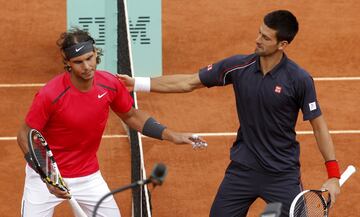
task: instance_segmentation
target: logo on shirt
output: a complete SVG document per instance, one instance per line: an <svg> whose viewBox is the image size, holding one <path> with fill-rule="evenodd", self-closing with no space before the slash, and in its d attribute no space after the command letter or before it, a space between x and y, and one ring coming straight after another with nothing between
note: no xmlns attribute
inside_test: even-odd
<svg viewBox="0 0 360 217"><path fill-rule="evenodd" d="M211 64L207 66L207 71L213 70L212 69L213 65Z"/></svg>
<svg viewBox="0 0 360 217"><path fill-rule="evenodd" d="M104 94L98 94L98 99L99 99L106 95L108 93L106 92L102 93Z"/></svg>
<svg viewBox="0 0 360 217"><path fill-rule="evenodd" d="M309 107L310 111L316 110L317 109L316 102L311 102L310 104L309 102Z"/></svg>
<svg viewBox="0 0 360 217"><path fill-rule="evenodd" d="M280 86L275 86L275 90L274 91L279 94L281 93L282 87Z"/></svg>

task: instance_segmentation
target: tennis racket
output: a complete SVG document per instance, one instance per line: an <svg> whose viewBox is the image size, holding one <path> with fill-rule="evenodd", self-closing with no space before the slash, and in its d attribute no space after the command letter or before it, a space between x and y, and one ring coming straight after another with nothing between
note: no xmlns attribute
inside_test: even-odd
<svg viewBox="0 0 360 217"><path fill-rule="evenodd" d="M327 190L305 190L298 194L293 201L290 207L289 217L328 217L329 208L331 203L330 195ZM339 183L341 187L344 183L356 170L354 166L350 165L341 176Z"/></svg>
<svg viewBox="0 0 360 217"><path fill-rule="evenodd" d="M43 181L49 184L62 190L70 193L60 173L52 153L45 139L40 132L35 129L30 129L28 136L28 140L29 152L34 166ZM71 206L76 217L88 217L81 208L77 201L76 201L73 196L68 200Z"/></svg>

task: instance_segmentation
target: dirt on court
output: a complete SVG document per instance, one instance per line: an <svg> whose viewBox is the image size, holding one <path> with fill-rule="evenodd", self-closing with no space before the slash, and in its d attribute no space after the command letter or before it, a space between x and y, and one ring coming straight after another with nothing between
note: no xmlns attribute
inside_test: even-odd
<svg viewBox="0 0 360 217"><path fill-rule="evenodd" d="M253 52L258 29L265 14L273 9L289 9L297 16L300 24L300 30L297 36L286 52L290 58L306 69L315 77L360 77L360 54L357 50L356 46L360 38L360 21L359 17L360 5L356 0L313 1L217 0L162 0L163 36L163 74L192 73L205 66L221 59L238 53L245 54ZM62 71L61 58L55 42L61 32L66 30L66 1L61 0L43 1L38 0L28 1L12 0L14 1L2 1L0 18L0 59L2 63L0 67L0 84L33 83L43 83ZM229 151L235 136L218 136L205 138L210 146L206 150L194 151L188 146L178 146L165 142L146 138L143 142L144 156L148 174L156 162L164 162L168 167L168 175L162 187L151 188L153 217L206 217L229 160ZM235 132L239 126L231 87L200 90L186 94L139 94L139 107L145 110L172 129L200 133ZM319 100L330 130L340 131L360 130L359 106L360 80L328 81L319 81L315 80ZM0 141L3 153L0 158L1 180L0 214L5 217L19 216L24 177L24 168L25 162L15 140L9 138ZM15 137L35 93L40 87L0 87L0 100L2 104L0 108L0 137ZM104 139L99 154L102 172L111 189L130 183L130 151L127 139ZM326 177L326 171L313 135L298 135L301 146L302 177L305 188L319 188ZM360 176L356 173L342 188L342 192L330 214L334 217L359 217L360 207L355 205L360 198ZM350 164L360 168L360 133L341 133L333 135L337 155L342 171ZM131 216L131 196L129 191L117 195L116 199L124 217ZM111 114L105 134L125 134L115 115ZM259 200L250 208L249 217L256 217L266 207L263 201ZM72 216L68 206L65 202L55 210L55 216ZM310 123L302 121L300 116L296 130L303 131L311 130Z"/></svg>

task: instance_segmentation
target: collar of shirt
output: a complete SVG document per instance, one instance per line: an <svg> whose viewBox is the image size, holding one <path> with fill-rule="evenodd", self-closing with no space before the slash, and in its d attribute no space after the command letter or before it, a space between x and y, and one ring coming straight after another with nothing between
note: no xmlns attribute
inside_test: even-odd
<svg viewBox="0 0 360 217"><path fill-rule="evenodd" d="M287 63L288 59L285 53L284 53L282 58L280 62L270 71L265 75L269 75L274 79L275 79L279 73L281 68L282 67ZM262 73L261 67L260 64L260 56L257 55L256 58L256 73Z"/></svg>

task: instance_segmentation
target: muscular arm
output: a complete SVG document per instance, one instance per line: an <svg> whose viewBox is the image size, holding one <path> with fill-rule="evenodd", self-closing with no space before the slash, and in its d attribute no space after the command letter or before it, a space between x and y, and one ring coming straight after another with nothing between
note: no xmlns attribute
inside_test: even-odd
<svg viewBox="0 0 360 217"><path fill-rule="evenodd" d="M164 76L151 78L151 92L173 93L179 93L190 92L196 89L204 87L200 80L198 72L193 74L183 74Z"/></svg>
<svg viewBox="0 0 360 217"><path fill-rule="evenodd" d="M182 74L163 76L151 78L151 87L150 91L152 92L169 93L181 93L190 92L196 89L204 87L200 80L198 72L193 74ZM127 87L131 90L133 90L135 82L135 78L132 78L126 75L121 74L117 74L118 79L123 81Z"/></svg>
<svg viewBox="0 0 360 217"><path fill-rule="evenodd" d="M317 143L319 149L325 161L333 160L337 159L335 157L335 151L332 139L331 138L328 128L323 116L322 115L312 120L310 120ZM340 191L339 180L336 178L329 178L322 186L323 189L327 189L330 192L332 204L331 206L335 203L337 195L341 192Z"/></svg>
<svg viewBox="0 0 360 217"><path fill-rule="evenodd" d="M310 120L317 143L319 149L325 161L333 160L337 159L335 157L335 151L332 139L331 138L328 128L323 116L322 115L312 120Z"/></svg>
<svg viewBox="0 0 360 217"><path fill-rule="evenodd" d="M116 113L124 122L126 124L131 128L137 131L141 132L144 124L145 122L150 116L144 112L140 112L139 110L132 108L131 108L129 112L125 113Z"/></svg>
<svg viewBox="0 0 360 217"><path fill-rule="evenodd" d="M17 142L20 148L25 155L28 151L28 134L30 130L30 127L26 124L24 123L21 127L18 133L17 138Z"/></svg>
<svg viewBox="0 0 360 217"><path fill-rule="evenodd" d="M134 129L139 132L142 132L145 123L150 117L151 116L144 112L143 111L132 108L131 108L129 112L125 113L117 113L117 114L127 125L133 129ZM192 134L190 133L179 133L166 128L162 133L162 139L165 140L178 144L191 144L194 142L191 140ZM202 141L202 142L206 142L200 138L198 139Z"/></svg>

